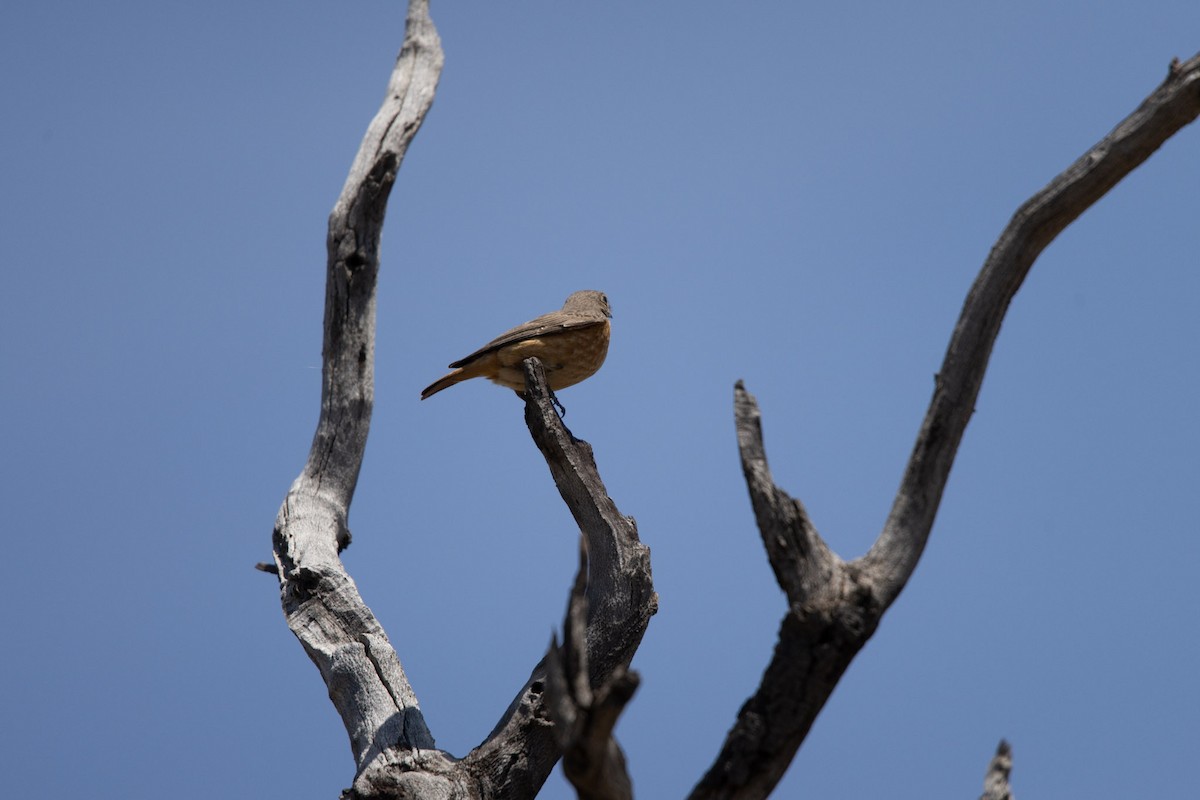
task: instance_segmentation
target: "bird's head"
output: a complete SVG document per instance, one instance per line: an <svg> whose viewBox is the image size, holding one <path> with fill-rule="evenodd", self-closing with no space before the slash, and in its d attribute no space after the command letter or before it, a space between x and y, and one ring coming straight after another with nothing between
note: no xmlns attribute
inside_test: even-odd
<svg viewBox="0 0 1200 800"><path fill-rule="evenodd" d="M613 317L607 296L602 292L594 290L581 290L570 295L565 302L562 310L569 313L590 314L600 314L607 319Z"/></svg>

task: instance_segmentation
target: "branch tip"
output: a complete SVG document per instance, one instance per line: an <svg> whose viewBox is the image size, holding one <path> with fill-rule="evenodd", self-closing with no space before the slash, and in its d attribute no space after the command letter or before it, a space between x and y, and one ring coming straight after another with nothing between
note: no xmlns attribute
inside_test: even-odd
<svg viewBox="0 0 1200 800"><path fill-rule="evenodd" d="M1013 800L1009 782L1012 766L1012 758L1011 747L1005 739L1001 739L997 748L995 756L990 761L984 782L984 791L979 800Z"/></svg>

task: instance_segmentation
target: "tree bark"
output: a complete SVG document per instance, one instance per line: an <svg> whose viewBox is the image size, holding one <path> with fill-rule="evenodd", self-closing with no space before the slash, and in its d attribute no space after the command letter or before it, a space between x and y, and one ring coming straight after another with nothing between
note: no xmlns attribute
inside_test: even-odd
<svg viewBox="0 0 1200 800"><path fill-rule="evenodd" d="M1013 800L1013 796L1010 788L1009 779L1012 767L1012 753L1008 742L1002 739L999 744L995 755L991 761L984 782L984 791L979 800Z"/></svg>
<svg viewBox="0 0 1200 800"><path fill-rule="evenodd" d="M735 417L741 460L758 526L773 570L789 601L775 651L756 692L746 701L713 764L689 796L694 800L766 798L778 783L842 674L907 583L925 547L958 447L972 412L1004 314L1039 253L1068 225L1200 113L1200 58L1199 54L1185 63L1172 61L1165 81L1117 127L1018 209L992 249L966 299L935 382L934 393L882 533L864 557L845 563L827 547L812 525L802 504L774 484L767 466L758 405L739 381L735 389Z"/></svg>
<svg viewBox="0 0 1200 800"><path fill-rule="evenodd" d="M376 280L379 266L379 243L388 197L406 151L431 106L443 61L439 38L429 17L427 0L413 0L407 15L405 37L381 108L370 124L328 223L321 412L307 462L287 493L274 525L273 546L283 609L287 623L321 673L347 731L359 776L401 750L443 768L445 759L432 750L435 744L399 661L380 624L363 601L337 555L350 541L347 518L364 452L372 410Z"/></svg>
<svg viewBox="0 0 1200 800"><path fill-rule="evenodd" d="M285 619L320 672L346 729L357 770L345 798L533 798L565 749L571 758L566 770L582 797L621 800L632 796L623 756L611 735L617 717L638 684L628 666L657 607L647 547L639 540L634 520L621 514L604 488L589 445L573 436L554 409L542 366L535 358L525 362L526 423L582 533L585 558L571 594L561 647L554 643L486 740L460 761L437 749L394 649L339 559L350 540L347 519L367 439L373 401L374 318L380 235L390 192L406 151L431 106L444 59L426 0L410 0L403 43L381 109L370 124L329 220L321 411L307 463L288 491L273 531L274 561ZM690 796L694 798L765 798L779 780L845 669L903 588L921 555L1006 308L1040 251L1066 226L1200 112L1200 55L1184 64L1173 62L1166 82L1114 131L1018 210L989 256L964 305L891 513L877 541L863 558L845 563L824 544L801 504L775 485L767 465L758 406L739 381L735 391L735 414L741 460L758 526L777 580L789 599L777 646L758 690L742 708L719 756Z"/></svg>
<svg viewBox="0 0 1200 800"><path fill-rule="evenodd" d="M307 463L289 490L276 519L273 535L274 567L287 623L319 670L348 734L357 771L345 798L533 798L562 754L545 703L545 666L540 662L498 725L481 745L461 761L436 748L395 650L345 570L338 553L350 543L347 518L365 448L372 408L376 285L379 266L379 244L387 200L407 148L431 106L443 61L439 38L428 13L428 0L411 0L404 40L381 108L369 127L329 221L321 413ZM604 489L587 443L574 439L553 410L543 369L535 362L527 364L527 423L583 533L588 549L587 614L584 655L595 687L608 687L612 676L632 694L626 669L656 608L647 548L639 541L633 519L622 516Z"/></svg>
<svg viewBox="0 0 1200 800"><path fill-rule="evenodd" d="M608 495L598 473L590 445L575 438L564 425L553 404L543 368L537 359L527 359L523 364L527 386L525 418L533 438L545 459L561 495L579 526L584 539L588 561L586 592L586 648L575 653L585 653L590 686L594 691L627 668L658 605L650 571L649 550L639 539L634 519L622 515ZM549 720L546 696L547 659L542 659L489 738L465 758L463 764L477 773L490 789L486 797L523 798L534 797L562 753L560 740ZM567 664L577 657L568 652L559 655Z"/></svg>
<svg viewBox="0 0 1200 800"><path fill-rule="evenodd" d="M564 754L563 763L564 775L575 788L580 800L633 800L632 786L623 753L613 736L613 730L620 714L631 699L639 683L637 674L621 666L593 690L588 661L586 629L588 614L587 592L587 547L585 539L581 542L579 568L571 594L565 619L563 643L560 649L555 636L547 656L548 675L547 698L550 715L554 722L557 742Z"/></svg>

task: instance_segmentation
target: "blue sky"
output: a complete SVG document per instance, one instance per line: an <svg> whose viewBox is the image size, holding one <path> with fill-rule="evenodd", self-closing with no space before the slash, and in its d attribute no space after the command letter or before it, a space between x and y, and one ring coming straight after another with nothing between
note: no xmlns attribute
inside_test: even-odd
<svg viewBox="0 0 1200 800"><path fill-rule="evenodd" d="M681 797L704 771L766 662L785 606L758 541L736 457L731 386L741 377L761 403L771 468L843 558L864 553L884 520L967 287L1012 210L1120 121L1165 75L1170 58L1200 51L1200 6L1193 1L1013 3L434 3L447 61L437 100L400 173L383 240L373 430L353 509L347 565L396 646L440 747L462 756L488 733L559 625L575 561L576 533L509 391L474 381L419 403L418 391L482 342L587 287L607 291L616 314L609 362L592 380L562 393L573 432L592 443L611 494L650 546L661 605L635 662L644 682L619 729L639 798ZM402 4L377 3L8 3L0 13L0 222L8 302L0 321L5 456L0 465L8 575L2 617L0 784L8 796L334 797L353 775L347 740L316 671L283 623L274 580L251 567L269 556L271 521L307 451L318 410L325 220L384 88L402 33ZM1190 793L1200 702L1195 579L1200 553L1200 373L1198 362L1200 128L1188 127L1047 249L1011 307L922 565L831 699L776 796L975 797L998 738L1013 742L1017 796L1176 797ZM571 796L555 775L542 796Z"/></svg>

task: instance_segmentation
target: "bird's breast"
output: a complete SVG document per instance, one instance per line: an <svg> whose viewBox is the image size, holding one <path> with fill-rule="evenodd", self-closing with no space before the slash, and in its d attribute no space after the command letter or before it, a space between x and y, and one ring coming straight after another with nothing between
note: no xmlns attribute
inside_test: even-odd
<svg viewBox="0 0 1200 800"><path fill-rule="evenodd" d="M594 374L602 365L606 359L610 336L610 323L605 320L599 324L570 329L520 341L504 347L498 355L503 365L518 369L523 360L530 357L538 357L545 367L550 388L555 391L579 383Z"/></svg>

